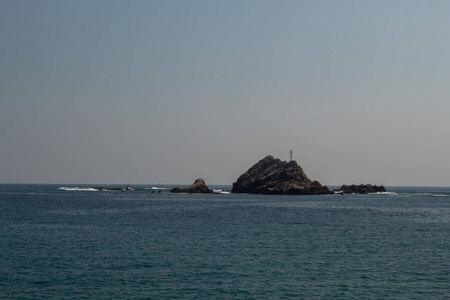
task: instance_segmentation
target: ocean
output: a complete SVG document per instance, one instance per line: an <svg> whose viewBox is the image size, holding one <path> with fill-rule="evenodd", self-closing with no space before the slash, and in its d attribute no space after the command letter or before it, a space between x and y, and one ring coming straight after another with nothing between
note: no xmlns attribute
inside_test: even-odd
<svg viewBox="0 0 450 300"><path fill-rule="evenodd" d="M450 188L422 187L387 187L388 193L360 195L277 196L238 194L189 195L168 193L169 186L132 186L136 191L91 191L88 186L52 185L0 185L0 299L300 299L450 299ZM226 186L212 186L216 189L232 189Z"/></svg>

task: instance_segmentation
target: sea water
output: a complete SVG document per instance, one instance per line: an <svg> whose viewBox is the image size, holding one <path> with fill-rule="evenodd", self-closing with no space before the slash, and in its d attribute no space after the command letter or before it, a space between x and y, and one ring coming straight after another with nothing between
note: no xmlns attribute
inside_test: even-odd
<svg viewBox="0 0 450 300"><path fill-rule="evenodd" d="M237 194L192 195L167 193L167 187L133 186L136 190L131 192L109 191L94 191L85 186L36 185L0 185L0 299L124 299L283 299L287 298L338 299L450 299L450 188L388 188L389 193L361 195L276 196Z"/></svg>

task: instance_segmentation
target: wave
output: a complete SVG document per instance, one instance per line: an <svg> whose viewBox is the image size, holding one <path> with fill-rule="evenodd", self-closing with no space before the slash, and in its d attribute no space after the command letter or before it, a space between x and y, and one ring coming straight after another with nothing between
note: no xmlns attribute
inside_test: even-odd
<svg viewBox="0 0 450 300"><path fill-rule="evenodd" d="M450 195L450 194L436 193L402 193L399 195L409 197L449 197Z"/></svg>
<svg viewBox="0 0 450 300"><path fill-rule="evenodd" d="M59 188L58 189L58 190L71 191L99 191L98 189L92 188L87 188L71 187L61 187Z"/></svg>
<svg viewBox="0 0 450 300"><path fill-rule="evenodd" d="M450 196L449 194L437 193L406 193L388 192L380 192L378 193L373 193L376 194L386 195L397 196L418 196L423 197L421 196L439 197L446 197Z"/></svg>
<svg viewBox="0 0 450 300"><path fill-rule="evenodd" d="M148 190L148 189L155 190L166 190L167 188L153 187L149 188L144 188Z"/></svg>
<svg viewBox="0 0 450 300"><path fill-rule="evenodd" d="M218 194L230 194L230 192L228 191L224 191L220 189L215 190L214 188L213 193Z"/></svg>

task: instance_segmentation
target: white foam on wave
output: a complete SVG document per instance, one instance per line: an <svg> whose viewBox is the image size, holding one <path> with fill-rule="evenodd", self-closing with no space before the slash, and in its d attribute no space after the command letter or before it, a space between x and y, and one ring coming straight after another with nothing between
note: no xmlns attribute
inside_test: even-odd
<svg viewBox="0 0 450 300"><path fill-rule="evenodd" d="M146 188L144 189L158 190L166 190L167 188L153 187L151 188Z"/></svg>
<svg viewBox="0 0 450 300"><path fill-rule="evenodd" d="M224 191L220 189L216 190L213 190L214 193L219 194L230 194L230 192L228 191Z"/></svg>
<svg viewBox="0 0 450 300"><path fill-rule="evenodd" d="M73 191L100 191L97 189L91 188L87 188L71 187L61 187L59 188L58 189L58 190Z"/></svg>

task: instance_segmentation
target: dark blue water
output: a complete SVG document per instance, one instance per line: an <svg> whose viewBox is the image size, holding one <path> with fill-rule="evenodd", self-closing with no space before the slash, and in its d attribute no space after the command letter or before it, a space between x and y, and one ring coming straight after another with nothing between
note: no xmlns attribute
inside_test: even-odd
<svg viewBox="0 0 450 300"><path fill-rule="evenodd" d="M239 195L188 195L151 192L150 186L140 186L133 192L100 192L58 189L56 185L0 185L0 299L84 298L183 299L268 299L287 298L384 299L388 298L421 299L450 299L450 188L389 188L393 193L366 195L282 196Z"/></svg>

